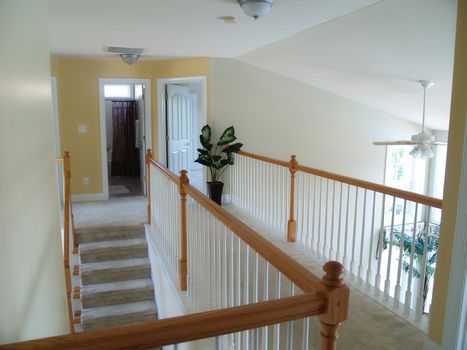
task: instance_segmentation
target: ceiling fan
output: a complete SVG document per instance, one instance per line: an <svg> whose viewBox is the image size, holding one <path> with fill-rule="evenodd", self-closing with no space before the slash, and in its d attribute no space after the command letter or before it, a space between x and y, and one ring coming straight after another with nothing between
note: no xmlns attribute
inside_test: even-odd
<svg viewBox="0 0 467 350"><path fill-rule="evenodd" d="M446 142L436 141L433 135L425 134L425 118L426 96L427 90L435 84L425 80L418 81L423 89L423 104L422 125L421 132L418 134L412 135L411 140L389 141L385 141L373 142L374 145L416 145L409 154L416 158L428 159L434 156L431 146L436 145L446 145Z"/></svg>

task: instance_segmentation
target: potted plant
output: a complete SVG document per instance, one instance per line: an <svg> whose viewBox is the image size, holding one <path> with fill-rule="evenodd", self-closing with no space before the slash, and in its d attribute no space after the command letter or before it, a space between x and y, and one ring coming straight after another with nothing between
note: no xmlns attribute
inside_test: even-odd
<svg viewBox="0 0 467 350"><path fill-rule="evenodd" d="M244 144L240 143L231 144L236 140L235 131L233 126L227 127L214 147L211 141L211 129L209 125L206 125L201 129L200 142L203 148L197 149L199 153L198 157L195 161L209 168L211 181L208 182L208 190L210 198L218 204L221 205L222 190L224 183L219 180L229 166L234 164L234 153L238 152Z"/></svg>

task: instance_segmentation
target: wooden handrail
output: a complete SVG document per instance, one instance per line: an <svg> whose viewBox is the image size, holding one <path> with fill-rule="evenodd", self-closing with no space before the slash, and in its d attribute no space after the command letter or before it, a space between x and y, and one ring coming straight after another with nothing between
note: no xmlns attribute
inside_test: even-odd
<svg viewBox="0 0 467 350"><path fill-rule="evenodd" d="M388 195L411 201L436 208L442 209L442 200L435 198L407 191L397 189L387 186L346 176L305 166L298 164L297 167L297 171L300 171L340 182L378 192ZM275 158L266 157L243 151L239 151L238 154L251 158L289 168L290 164L289 162L282 161L274 159Z"/></svg>
<svg viewBox="0 0 467 350"><path fill-rule="evenodd" d="M195 188L189 184L184 186L187 193L222 223L226 226L279 271L306 293L313 292L319 290L320 279L313 274L307 269L301 265L254 230L200 192Z"/></svg>
<svg viewBox="0 0 467 350"><path fill-rule="evenodd" d="M164 166L159 163L155 160L154 159L150 159L151 164L152 164L156 167L163 173L178 186L179 184L179 178Z"/></svg>
<svg viewBox="0 0 467 350"><path fill-rule="evenodd" d="M263 156L248 152L244 151L239 151L238 154L251 158L270 163L280 166L288 168L289 166L289 162L279 160L269 157Z"/></svg>
<svg viewBox="0 0 467 350"><path fill-rule="evenodd" d="M180 179L162 165L152 158L150 162L160 170L173 181L177 183L188 194L245 242L253 249L306 293L318 291L319 287L320 279L281 250L264 238L257 232L245 224L223 208L211 200L187 182L180 185Z"/></svg>
<svg viewBox="0 0 467 350"><path fill-rule="evenodd" d="M68 151L65 151L63 159L64 177L64 262L65 278L68 313L70 331L73 335L74 331L73 315L72 302L72 292L71 281L70 260L69 242L70 236L70 226L71 198L71 166L70 155Z"/></svg>
<svg viewBox="0 0 467 350"><path fill-rule="evenodd" d="M319 295L305 294L252 304L164 319L136 324L74 334L40 339L0 346L0 349L22 350L27 349L82 349L92 350L117 349L145 349L213 337L284 322L311 316L322 315L326 310L326 299Z"/></svg>

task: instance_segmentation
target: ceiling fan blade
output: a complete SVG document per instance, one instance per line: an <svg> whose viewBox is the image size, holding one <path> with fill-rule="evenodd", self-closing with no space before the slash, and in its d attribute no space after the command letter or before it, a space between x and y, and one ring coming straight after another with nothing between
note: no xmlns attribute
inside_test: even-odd
<svg viewBox="0 0 467 350"><path fill-rule="evenodd" d="M397 141L381 141L373 142L374 145L412 145L416 144L416 142L409 140L401 140Z"/></svg>

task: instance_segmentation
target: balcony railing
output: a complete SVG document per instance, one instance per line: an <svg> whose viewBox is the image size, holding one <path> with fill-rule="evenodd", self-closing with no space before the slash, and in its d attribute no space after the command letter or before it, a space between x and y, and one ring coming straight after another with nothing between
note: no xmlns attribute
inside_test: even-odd
<svg viewBox="0 0 467 350"><path fill-rule="evenodd" d="M425 300L431 299L429 287L436 263L437 244L433 244L435 236L433 225L424 225L430 228L416 234L407 232L408 228L419 222L428 223L433 216L439 217L442 206L441 200L301 165L293 155L289 161L284 161L240 151L230 172L230 200L232 205L288 240L306 246L315 258L326 261L332 259L341 262L357 284L375 287L386 302L393 300L395 308L404 303L405 311L415 312L417 320L430 309ZM403 241L403 249L398 248L399 243ZM416 246L408 246L409 241Z"/></svg>

